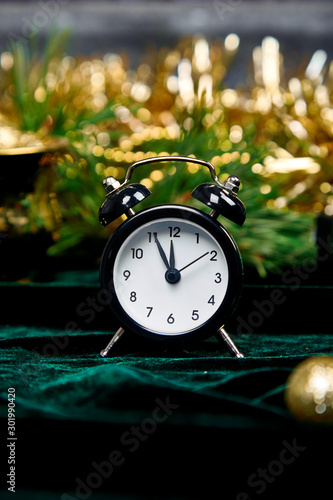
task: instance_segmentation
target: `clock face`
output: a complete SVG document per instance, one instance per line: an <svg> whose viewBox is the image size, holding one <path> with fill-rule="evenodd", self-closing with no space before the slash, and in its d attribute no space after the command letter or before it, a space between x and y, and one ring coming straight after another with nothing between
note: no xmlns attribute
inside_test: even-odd
<svg viewBox="0 0 333 500"><path fill-rule="evenodd" d="M237 292L242 282L241 261L236 247L230 236L222 226L205 214L196 210L176 206L162 210L158 207L144 211L125 222L118 230L119 234L109 240L110 248L106 250L103 258L104 262L101 269L105 281L114 294L111 306L122 322L141 332L148 332L154 336L161 336L171 338L182 337L207 328L213 323L210 336L223 324L225 314L237 298Z"/></svg>
<svg viewBox="0 0 333 500"><path fill-rule="evenodd" d="M220 306L225 295L229 278L228 267L223 249L209 233L195 223L174 218L167 218L145 224L132 233L119 250L114 266L115 290L120 304L131 318L146 329L158 334L176 335L185 333L197 328L206 322ZM170 263L173 251L173 270L168 269L166 262ZM167 257L163 261L160 251Z"/></svg>

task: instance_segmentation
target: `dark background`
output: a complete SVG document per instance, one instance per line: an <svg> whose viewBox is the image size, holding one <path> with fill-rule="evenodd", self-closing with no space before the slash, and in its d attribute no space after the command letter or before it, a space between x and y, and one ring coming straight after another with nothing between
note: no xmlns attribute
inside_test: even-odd
<svg viewBox="0 0 333 500"><path fill-rule="evenodd" d="M247 82L252 51L267 34L276 37L280 43L286 69L297 66L317 49L325 49L328 53L328 59L332 58L333 50L331 39L331 31L333 15L333 3L329 0L284 1L265 0L261 1L231 0L202 1L194 0L128 0L110 1L66 0L19 1L0 1L0 48L5 49L11 37L20 36L31 28L31 23L45 33L53 26L72 28L73 36L68 52L73 55L112 52L120 53L125 51L134 65L149 43L159 47L165 45L170 47L182 36L199 33L213 39L223 38L232 32L238 34L241 40L239 53L224 83L231 86Z"/></svg>

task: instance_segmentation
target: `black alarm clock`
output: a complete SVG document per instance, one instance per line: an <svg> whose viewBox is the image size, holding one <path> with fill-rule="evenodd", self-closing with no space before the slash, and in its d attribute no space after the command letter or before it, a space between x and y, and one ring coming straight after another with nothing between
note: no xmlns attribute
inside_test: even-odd
<svg viewBox="0 0 333 500"><path fill-rule="evenodd" d="M246 217L246 208L237 195L240 184L239 177L231 176L223 184L219 182L215 169L211 163L196 158L171 156L143 159L132 164L128 169L122 185L111 176L104 179L103 184L107 192L106 198L99 211L100 222L104 227L124 214L128 217L114 232L106 244L101 261L100 272L101 287L109 293L112 312L121 325L101 354L103 358L126 330L164 346L182 348L194 342L203 340L215 335L226 344L230 352L237 357L243 357L223 327L235 308L241 292L243 277L243 269L241 257L235 241L229 233L217 220L219 214L242 226ZM158 205L136 213L132 208L151 194L150 190L142 184L129 184L134 169L145 164L168 161L189 162L206 166L209 170L214 183L202 183L192 191L192 196L211 208L209 215L195 208L180 205Z"/></svg>

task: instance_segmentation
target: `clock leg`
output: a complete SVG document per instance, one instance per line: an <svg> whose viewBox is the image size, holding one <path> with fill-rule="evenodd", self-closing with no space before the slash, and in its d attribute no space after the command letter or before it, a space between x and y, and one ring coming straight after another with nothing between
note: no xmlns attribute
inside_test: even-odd
<svg viewBox="0 0 333 500"><path fill-rule="evenodd" d="M101 351L100 354L101 357L106 357L108 353L113 346L119 339L125 331L121 326L112 337L106 348Z"/></svg>
<svg viewBox="0 0 333 500"><path fill-rule="evenodd" d="M216 333L215 335L218 340L224 342L227 346L228 349L230 353L238 358L244 358L244 355L240 352L223 327L221 327Z"/></svg>

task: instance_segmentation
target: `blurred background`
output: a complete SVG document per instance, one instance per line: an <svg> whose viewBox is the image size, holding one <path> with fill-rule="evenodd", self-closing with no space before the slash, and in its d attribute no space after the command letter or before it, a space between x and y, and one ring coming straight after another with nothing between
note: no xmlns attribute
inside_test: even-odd
<svg viewBox="0 0 333 500"><path fill-rule="evenodd" d="M98 221L98 210L105 196L101 180L109 174L122 181L129 165L140 159L161 155L187 155L211 161L222 182L231 174L239 175L242 182L239 196L247 207L248 217L242 229L219 217L235 238L244 260L246 281L276 281L284 270L296 266L312 268L308 282L330 283L333 203L333 114L332 95L333 75L331 29L333 7L331 1L254 1L234 0L197 1L133 1L31 0L23 2L0 0L0 276L3 281L52 281L57 272L67 270L96 269L106 240L122 219L103 230ZM133 175L133 182L143 182L153 193L139 208L162 203L176 203L192 205L205 211L209 209L191 197L191 192L200 182L210 181L209 172L196 165L171 163L148 166ZM318 236L326 243L324 262L317 262Z"/></svg>

